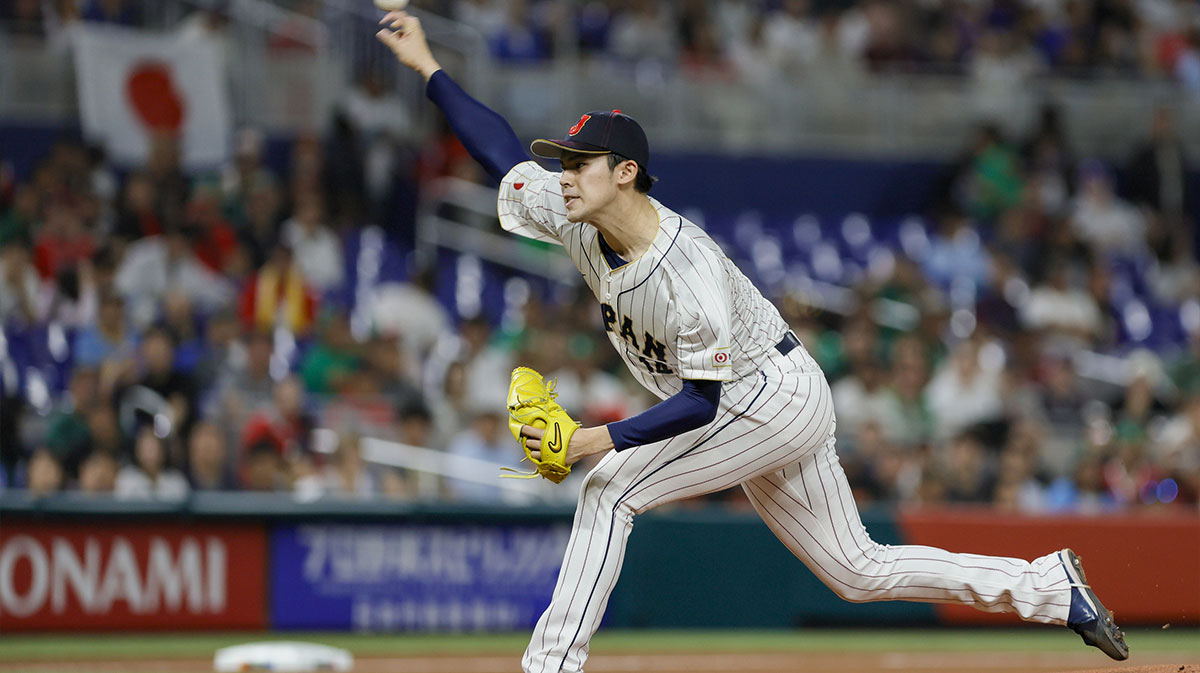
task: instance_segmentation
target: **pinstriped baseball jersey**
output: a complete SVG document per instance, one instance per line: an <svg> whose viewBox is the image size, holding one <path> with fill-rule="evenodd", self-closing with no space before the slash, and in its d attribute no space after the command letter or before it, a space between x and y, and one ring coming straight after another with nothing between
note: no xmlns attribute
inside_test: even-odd
<svg viewBox="0 0 1200 673"><path fill-rule="evenodd" d="M559 176L530 161L515 166L503 180L497 201L502 228L520 235L561 244L598 300L608 339L640 383L663 399L681 391L683 379L731 381L755 373L789 328L776 310L701 228L651 198L659 217L658 233L647 252L617 269L610 268L600 244L600 232L588 224L570 222L566 217Z"/></svg>

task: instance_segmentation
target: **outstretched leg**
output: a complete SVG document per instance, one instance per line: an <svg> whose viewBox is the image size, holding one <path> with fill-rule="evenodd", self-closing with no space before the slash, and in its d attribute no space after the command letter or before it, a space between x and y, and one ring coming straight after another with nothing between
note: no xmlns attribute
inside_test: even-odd
<svg viewBox="0 0 1200 673"><path fill-rule="evenodd" d="M891 546L874 543L863 526L831 439L826 444L801 458L798 464L750 480L742 484L754 507L778 538L815 574L840 597L855 602L890 600L966 604L987 612L1015 612L1025 620L1066 625L1071 604L1071 582L1058 552L1028 562L1020 559L954 553L927 546Z"/></svg>

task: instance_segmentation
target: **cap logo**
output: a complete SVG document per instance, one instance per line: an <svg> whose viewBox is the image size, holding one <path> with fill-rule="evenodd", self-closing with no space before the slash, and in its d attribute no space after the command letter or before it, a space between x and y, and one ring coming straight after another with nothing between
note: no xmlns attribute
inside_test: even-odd
<svg viewBox="0 0 1200 673"><path fill-rule="evenodd" d="M568 135L573 136L580 132L585 124L591 117L590 115L584 114L574 126L569 130Z"/></svg>

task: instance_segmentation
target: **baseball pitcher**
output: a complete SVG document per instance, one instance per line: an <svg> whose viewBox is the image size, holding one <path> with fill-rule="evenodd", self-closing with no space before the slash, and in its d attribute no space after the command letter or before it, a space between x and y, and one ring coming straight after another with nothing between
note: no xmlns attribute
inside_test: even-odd
<svg viewBox="0 0 1200 673"><path fill-rule="evenodd" d="M603 456L582 483L572 532L552 600L537 624L521 664L526 673L579 673L620 571L635 515L659 505L740 485L770 529L824 584L849 601L903 600L966 604L988 612L1013 611L1026 620L1068 626L1114 659L1128 658L1125 638L1086 581L1078 558L1069 548L1032 560L953 553L928 546L883 546L871 540L861 521L834 447L835 419L830 389L820 368L778 313L703 230L648 195L651 188L649 143L637 121L617 109L589 112L576 119L562 138L535 140L530 149L537 156L558 161L561 171L551 172L532 161L506 121L462 90L431 56L419 20L403 12L389 12L377 37L405 64L427 79L426 95L441 109L465 147L499 181L498 214L505 231L562 245L596 297L607 337L639 382L663 401L637 416L603 426L578 428L537 373L523 367L514 372L508 400L514 433L541 475L559 482L577 460L596 453Z"/></svg>

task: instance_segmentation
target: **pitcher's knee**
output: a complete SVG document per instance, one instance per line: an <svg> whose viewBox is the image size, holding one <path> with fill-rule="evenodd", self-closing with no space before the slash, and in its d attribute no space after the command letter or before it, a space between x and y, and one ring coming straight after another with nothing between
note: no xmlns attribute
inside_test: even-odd
<svg viewBox="0 0 1200 673"><path fill-rule="evenodd" d="M890 578L885 566L863 553L854 553L844 557L832 567L823 570L820 575L825 584L845 601L860 603L887 599L887 588Z"/></svg>

